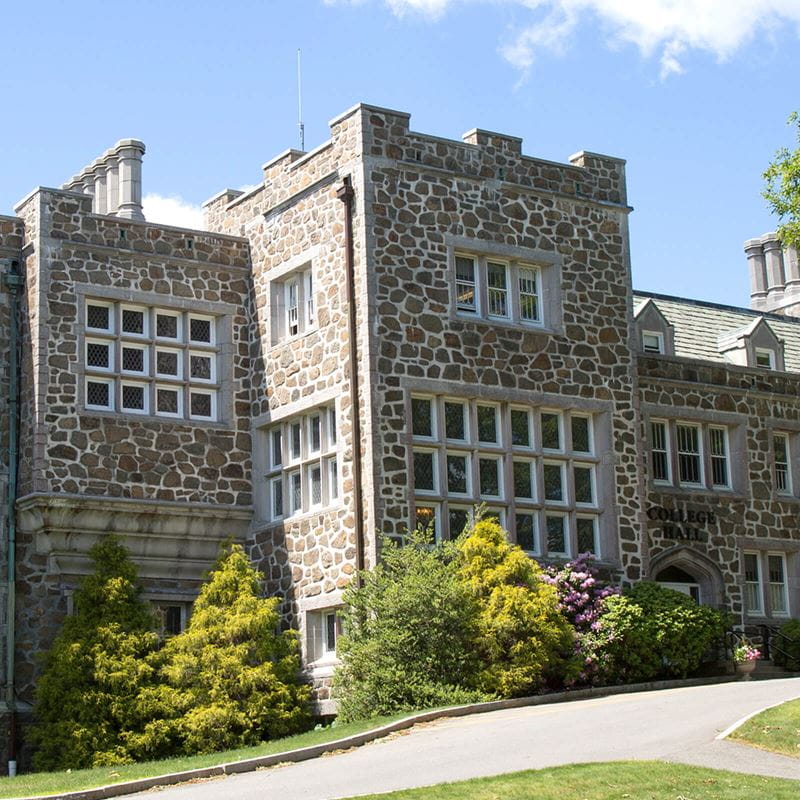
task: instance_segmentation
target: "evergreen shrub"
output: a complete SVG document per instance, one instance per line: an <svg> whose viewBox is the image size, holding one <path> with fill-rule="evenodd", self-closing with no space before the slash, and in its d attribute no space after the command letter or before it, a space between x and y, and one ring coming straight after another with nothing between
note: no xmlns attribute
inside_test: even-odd
<svg viewBox="0 0 800 800"><path fill-rule="evenodd" d="M74 594L74 614L68 617L45 658L43 672L36 687L34 709L35 724L31 731L31 740L36 749L33 762L36 770L53 770L129 763L133 760L124 743L124 736L136 724L137 698L142 689L154 680L154 670L150 658L157 647L158 637L153 631L154 621L147 605L141 598L134 568L125 549L114 536L105 537L90 550L94 572L86 577Z"/></svg>

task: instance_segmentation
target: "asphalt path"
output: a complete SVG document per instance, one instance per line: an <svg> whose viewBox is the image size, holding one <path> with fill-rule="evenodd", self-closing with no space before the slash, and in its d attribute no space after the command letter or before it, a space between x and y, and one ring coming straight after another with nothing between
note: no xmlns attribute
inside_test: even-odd
<svg viewBox="0 0 800 800"><path fill-rule="evenodd" d="M800 678L763 681L746 681L612 696L580 701L498 711L459 718L436 720L362 747L300 763L156 790L159 800L329 800L571 763L638 759L671 761L800 780L800 759L765 752L727 740L718 740L714 737L746 715L782 701L800 697ZM148 793L128 796L143 799Z"/></svg>

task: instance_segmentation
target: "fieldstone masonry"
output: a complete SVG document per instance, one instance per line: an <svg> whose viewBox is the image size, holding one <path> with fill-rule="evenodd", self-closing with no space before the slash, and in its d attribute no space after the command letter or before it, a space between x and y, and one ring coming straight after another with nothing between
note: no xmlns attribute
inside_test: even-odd
<svg viewBox="0 0 800 800"><path fill-rule="evenodd" d="M741 622L758 623L743 607L743 549L785 554L790 613L800 614L800 535L796 527L797 497L776 496L772 431L800 431L799 362L786 344L784 372L687 357L680 322L654 311L643 316L669 325L669 352L643 354L633 309L624 160L582 151L563 164L525 156L519 138L477 129L456 141L413 132L406 113L359 104L331 122L331 139L307 154L290 149L263 165L262 183L247 193L226 188L205 203L206 231L183 230L140 220L142 142L125 139L59 189L38 188L18 204L15 217L0 217L0 257L21 258L24 274L21 451L18 505L18 692L28 700L36 677L36 654L48 646L69 609L71 592L88 567L87 551L98 538L114 531L124 537L152 600L188 604L225 537L243 541L266 578L265 590L282 596L285 623L300 630L305 665L322 713L332 712L329 687L335 659L326 615L337 608L357 566L356 519L363 519L365 565L375 565L382 535L402 536L423 500L445 513L453 499L415 487L411 405L412 395L576 415L591 419L594 492L589 515L597 521L601 565L621 583L682 571L700 586L703 601L730 609ZM169 347L146 327L128 339L116 329L101 330L99 342L150 353L133 378L119 361L107 366L113 392L128 382L145 387L153 404L134 414L89 403L88 381L104 379L88 362L91 302L120 316L127 308L161 310L186 324L197 314L216 331L199 356L213 348L215 370L202 376L217 405L203 418L191 413L196 347L188 337ZM725 493L657 485L651 474L649 420L664 417L727 426L734 485ZM479 264L474 291L518 308L515 285L491 284L487 264L522 264L536 267L538 316L532 323L461 307L455 261L460 254ZM171 349L186 370L169 378L188 398L172 417L157 412L157 348ZM351 244L346 238L346 209L338 194L346 178L354 189ZM356 325L350 327L346 253L352 244ZM7 296L0 291L0 343L8 340ZM361 460L362 507L354 502L354 458ZM559 513L574 519L588 512L569 496ZM514 496L499 501L513 539ZM786 254L782 276L787 299L795 262ZM6 403L6 352L0 346L0 388ZM5 442L0 450L0 495L6 491ZM769 246L762 239L747 250L752 262ZM351 335L358 355L356 375L348 367ZM353 441L353 414L359 413L361 441Z"/></svg>

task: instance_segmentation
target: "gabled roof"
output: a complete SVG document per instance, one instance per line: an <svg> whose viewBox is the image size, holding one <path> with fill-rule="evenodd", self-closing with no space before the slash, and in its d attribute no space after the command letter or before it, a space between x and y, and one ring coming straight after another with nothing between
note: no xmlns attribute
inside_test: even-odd
<svg viewBox="0 0 800 800"><path fill-rule="evenodd" d="M734 337L752 334L762 321L767 321L775 336L784 342L784 356L786 371L800 373L800 319L764 312L654 293L634 291L634 315L638 314L651 299L674 328L674 350L676 356L728 363L719 349L721 341Z"/></svg>

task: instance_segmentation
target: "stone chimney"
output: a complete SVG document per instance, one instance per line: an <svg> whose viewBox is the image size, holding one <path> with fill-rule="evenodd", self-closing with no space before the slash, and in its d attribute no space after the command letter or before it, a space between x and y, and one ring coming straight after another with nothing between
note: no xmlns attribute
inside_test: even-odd
<svg viewBox="0 0 800 800"><path fill-rule="evenodd" d="M772 312L800 317L800 265L796 249L783 247L775 232L745 241L744 249L748 260L751 285L751 309Z"/></svg>
<svg viewBox="0 0 800 800"><path fill-rule="evenodd" d="M63 189L93 195L93 213L118 216L126 219L144 220L142 209L142 159L145 152L145 145L141 141L133 139L123 139L62 186Z"/></svg>

